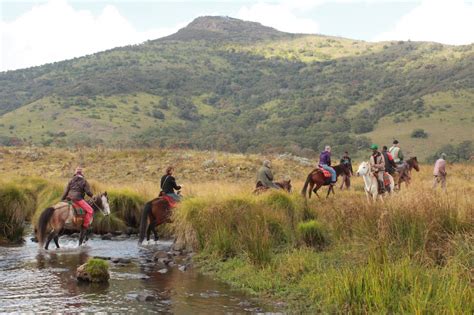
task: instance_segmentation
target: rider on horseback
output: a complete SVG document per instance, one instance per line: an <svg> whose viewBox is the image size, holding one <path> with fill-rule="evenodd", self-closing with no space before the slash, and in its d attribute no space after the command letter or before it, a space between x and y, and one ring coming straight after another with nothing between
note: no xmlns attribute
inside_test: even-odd
<svg viewBox="0 0 474 315"><path fill-rule="evenodd" d="M327 146L326 144L325 149L322 153L321 151L319 162L319 166L325 170L329 171L331 174L331 181L330 186L334 186L337 180L337 176L335 171L331 166L331 148L328 144Z"/></svg>
<svg viewBox="0 0 474 315"><path fill-rule="evenodd" d="M374 144L372 144L370 148L373 150L372 154L370 158L370 165L378 181L379 190L380 194L385 192L384 177L385 166L384 159L382 155L378 150L378 145Z"/></svg>
<svg viewBox="0 0 474 315"><path fill-rule="evenodd" d="M169 166L166 170L166 174L162 176L161 181L161 185L160 185L162 193L163 193L172 198L177 202L180 202L182 197L174 191L176 190L179 191L182 187L178 185L177 184L175 178L172 176L174 171L174 167L173 166Z"/></svg>
<svg viewBox="0 0 474 315"><path fill-rule="evenodd" d="M404 157L402 152L399 146L399 141L394 139L393 144L389 150L389 151L393 158L395 163L399 165L404 163L403 162Z"/></svg>
<svg viewBox="0 0 474 315"><path fill-rule="evenodd" d="M263 187L279 189L281 188L278 186L273 182L274 178L271 168L271 162L268 160L264 160L263 163L262 167L258 170L257 176L256 185L257 188L263 186Z"/></svg>
<svg viewBox="0 0 474 315"><path fill-rule="evenodd" d="M382 154L384 159L385 167L385 171L392 175L395 173L397 166L390 152L387 151L387 146L383 146Z"/></svg>
<svg viewBox="0 0 474 315"><path fill-rule="evenodd" d="M73 177L69 182L60 200L71 200L75 206L76 205L84 210L85 214L83 224L84 229L88 229L93 217L93 210L89 204L84 200L86 193L90 198L94 197L91 191L90 186L84 176L83 169L80 167L76 167L75 173Z"/></svg>

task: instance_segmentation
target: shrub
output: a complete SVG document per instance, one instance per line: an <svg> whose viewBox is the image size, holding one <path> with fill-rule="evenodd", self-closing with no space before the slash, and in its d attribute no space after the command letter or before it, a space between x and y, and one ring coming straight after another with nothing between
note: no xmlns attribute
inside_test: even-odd
<svg viewBox="0 0 474 315"><path fill-rule="evenodd" d="M302 222L298 224L298 232L302 241L308 246L316 248L321 249L329 244L329 238L327 230L323 226L322 224L315 220L311 220L306 222Z"/></svg>
<svg viewBox="0 0 474 315"><path fill-rule="evenodd" d="M413 138L427 138L428 136L428 134L422 129L416 129L412 131L411 136Z"/></svg>

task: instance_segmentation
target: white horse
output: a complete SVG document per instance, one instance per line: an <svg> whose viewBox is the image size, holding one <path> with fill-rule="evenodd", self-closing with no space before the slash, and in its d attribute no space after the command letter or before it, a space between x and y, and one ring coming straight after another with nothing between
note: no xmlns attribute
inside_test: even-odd
<svg viewBox="0 0 474 315"><path fill-rule="evenodd" d="M358 169L356 173L358 176L362 176L364 181L365 187L365 191L367 199L370 204L370 197L371 195L373 200L375 203L379 195L383 203L383 196L379 194L378 186L378 182L371 169L371 164L365 161L360 164ZM390 181L390 193L394 191L395 184L392 176L388 174Z"/></svg>

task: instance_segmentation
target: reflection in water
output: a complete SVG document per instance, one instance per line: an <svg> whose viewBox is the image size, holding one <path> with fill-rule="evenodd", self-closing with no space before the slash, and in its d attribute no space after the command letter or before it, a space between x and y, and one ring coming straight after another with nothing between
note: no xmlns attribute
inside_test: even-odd
<svg viewBox="0 0 474 315"><path fill-rule="evenodd" d="M23 247L0 247L0 312L118 312L122 313L137 312L169 312L179 314L202 313L252 313L262 310L261 306L241 294L231 290L226 286L194 271L181 272L175 267L165 274L158 273L159 269L153 261L153 254L158 250L168 249L171 243L165 241L150 247L137 247L137 240L133 238L113 241L89 240L89 246L77 248L77 240L64 236L60 241L61 249L47 251L38 249L37 244L28 241ZM93 256L130 258L133 263L125 265L110 264L111 278L109 284L96 284L78 283L75 278L75 271L78 266L86 262L88 258ZM136 296L145 294L151 297L149 302L139 302ZM271 309L268 305L263 309Z"/></svg>

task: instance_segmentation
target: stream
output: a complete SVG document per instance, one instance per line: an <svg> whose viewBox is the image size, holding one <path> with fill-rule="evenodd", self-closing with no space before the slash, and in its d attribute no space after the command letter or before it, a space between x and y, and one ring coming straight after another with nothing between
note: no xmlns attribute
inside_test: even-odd
<svg viewBox="0 0 474 315"><path fill-rule="evenodd" d="M220 314L278 314L277 306L265 304L238 291L233 290L227 285L201 274L192 268L183 272L178 267L168 268L168 272L163 274L163 270L153 260L153 255L158 251L168 250L172 245L171 241L160 241L156 244L138 247L136 237L102 240L98 235L88 241L87 246L77 247L77 238L66 236L60 238L60 250L51 244L49 251L39 249L38 244L31 241L32 234L22 246L0 247L0 313L36 313L40 312L83 313L89 312L126 313ZM95 256L126 259L128 263L110 263L110 280L108 284L92 284L78 282L75 277L75 271L78 266L86 262L88 258ZM140 296L147 296L149 301L140 301Z"/></svg>

